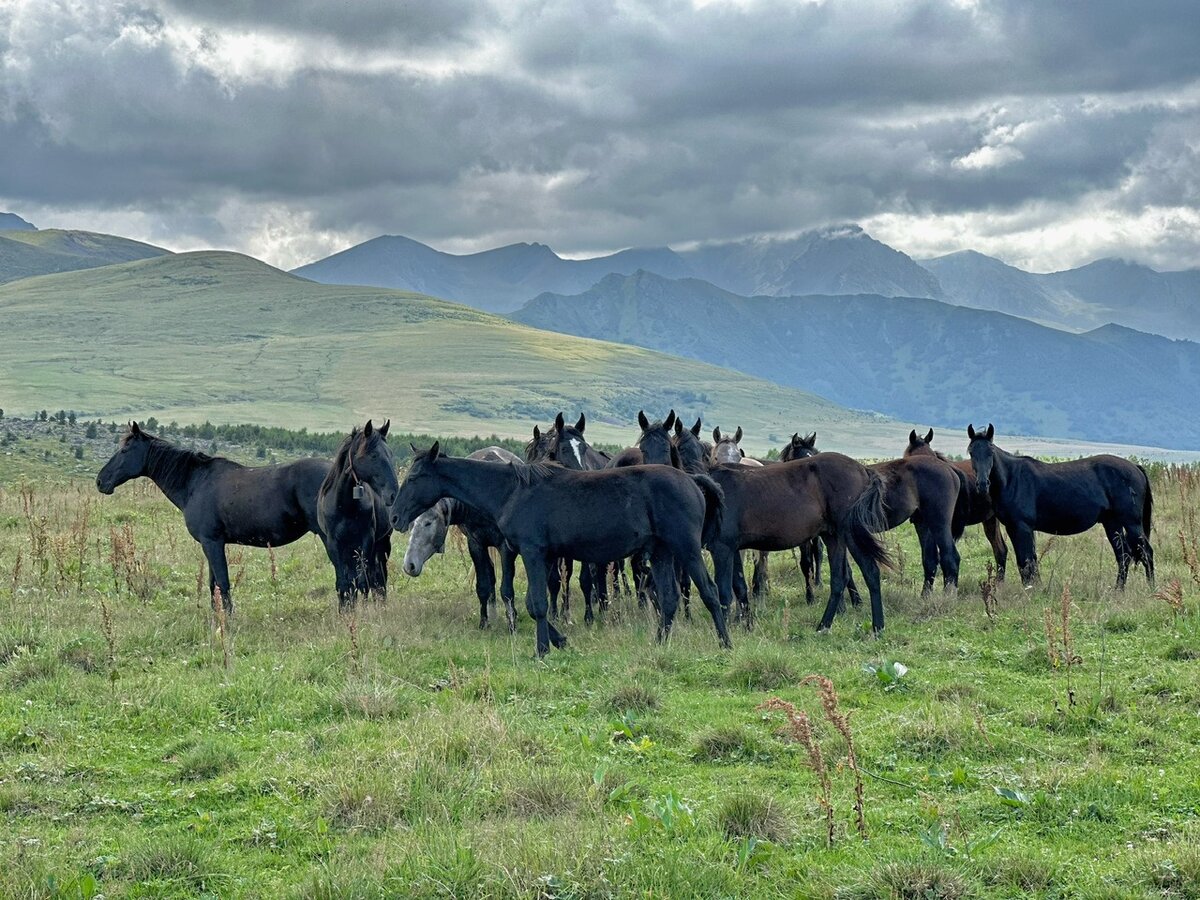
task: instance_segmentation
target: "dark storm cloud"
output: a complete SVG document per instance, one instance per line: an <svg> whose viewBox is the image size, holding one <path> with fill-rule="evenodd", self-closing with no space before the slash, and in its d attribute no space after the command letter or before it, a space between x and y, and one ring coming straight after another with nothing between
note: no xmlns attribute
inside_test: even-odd
<svg viewBox="0 0 1200 900"><path fill-rule="evenodd" d="M294 211L292 227L359 237L386 231L461 246L534 238L566 251L730 237L874 217L1014 216L1032 204L1068 222L1098 208L1136 217L1147 206L1198 208L1195 149L1200 139L1200 21L1190 3L880 2L615 3L598 0L490 5L482 2L329 4L165 0L155 5L95 0L73 4L19 3L0 11L0 198L16 208L152 212L154 237L167 243L172 221L189 238L244 240L250 252L267 252L245 235L256 208ZM1200 247L1193 237L1183 258L1200 260Z"/></svg>

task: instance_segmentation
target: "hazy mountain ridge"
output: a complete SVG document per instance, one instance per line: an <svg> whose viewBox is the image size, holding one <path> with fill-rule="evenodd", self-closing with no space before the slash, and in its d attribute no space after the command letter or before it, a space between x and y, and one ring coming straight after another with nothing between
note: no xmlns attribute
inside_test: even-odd
<svg viewBox="0 0 1200 900"><path fill-rule="evenodd" d="M876 296L743 297L698 280L670 280L641 271L630 277L610 276L579 296L539 295L512 318L538 327L672 351L808 390L852 408L871 408L902 420L960 427L969 422L994 421L1002 432L1049 434L1181 448L1200 447L1200 422L1182 421L1200 389L1200 345L1108 325L1084 334L1073 334L1001 313L956 306L926 298L895 298Z"/></svg>
<svg viewBox="0 0 1200 900"><path fill-rule="evenodd" d="M464 256L445 254L405 237L381 237L297 269L295 273L326 283L357 283L417 290L491 311L513 311L529 298L542 293L579 294L608 274L628 275L640 269L669 278L701 278L723 289L745 296L849 295L853 294L940 299L956 305L1008 313L1062 329L1083 331L1111 322L1164 335L1200 340L1200 270L1164 272L1117 260L1100 260L1082 267L1051 274L1030 273L973 250L919 262L870 236L860 226L848 224L813 230L789 238L765 237L705 244L677 251L666 248L633 249L590 259L562 259L544 244L519 244Z"/></svg>
<svg viewBox="0 0 1200 900"><path fill-rule="evenodd" d="M0 212L0 231L11 230L37 230L35 226L17 214L6 212Z"/></svg>

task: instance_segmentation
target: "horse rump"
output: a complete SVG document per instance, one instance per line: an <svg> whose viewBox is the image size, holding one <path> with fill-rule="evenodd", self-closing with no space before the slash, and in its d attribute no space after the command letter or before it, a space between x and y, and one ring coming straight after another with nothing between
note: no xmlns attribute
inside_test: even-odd
<svg viewBox="0 0 1200 900"><path fill-rule="evenodd" d="M701 474L692 474L692 478L704 495L705 501L705 511L702 532L702 546L706 546L718 537L722 527L725 507L724 492L720 485L707 475Z"/></svg>

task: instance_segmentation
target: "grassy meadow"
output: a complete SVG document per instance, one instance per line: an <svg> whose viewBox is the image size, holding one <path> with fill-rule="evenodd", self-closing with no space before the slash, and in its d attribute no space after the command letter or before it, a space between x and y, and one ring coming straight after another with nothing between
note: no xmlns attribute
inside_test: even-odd
<svg viewBox="0 0 1200 900"><path fill-rule="evenodd" d="M903 897L1200 897L1200 570L1195 569L1197 471L1156 469L1156 544L1161 595L1153 597L1139 571L1123 596L1112 589L1114 566L1101 532L1041 542L1043 582L1028 593L1016 581L985 591L987 545L977 528L963 540L963 584L957 597L919 598L919 555L909 526L888 535L900 570L886 575L887 632L869 641L866 610L852 610L820 638L789 554L773 555L773 585L751 633L735 630L733 652L720 651L702 608L657 647L650 617L621 597L594 629L583 626L576 586L568 649L537 662L524 611L515 639L498 627L480 632L468 558L459 539L415 581L400 573L396 549L390 599L338 615L330 568L315 536L274 551L230 548L236 616L218 623L207 601L201 554L174 508L145 480L100 497L86 474L46 478L64 467L34 458L0 483L0 897ZM860 805L846 738L830 719L810 674L831 679L861 779ZM796 720L763 706L773 697L795 706Z"/></svg>

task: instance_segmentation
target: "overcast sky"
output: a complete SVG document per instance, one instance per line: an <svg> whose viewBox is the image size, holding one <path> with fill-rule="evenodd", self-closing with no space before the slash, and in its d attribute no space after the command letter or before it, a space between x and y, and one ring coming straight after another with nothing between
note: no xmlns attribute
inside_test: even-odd
<svg viewBox="0 0 1200 900"><path fill-rule="evenodd" d="M973 248L1043 272L1115 254L1165 268L1200 267L1200 11L1194 1L1008 0L878 0L665 2L424 0L130 0L0 0L0 206L45 227L79 227L118 233L178 249L218 247L242 250L286 269L381 233L404 234L456 253L518 241L540 241L568 254L779 233L850 220L915 257Z"/></svg>

